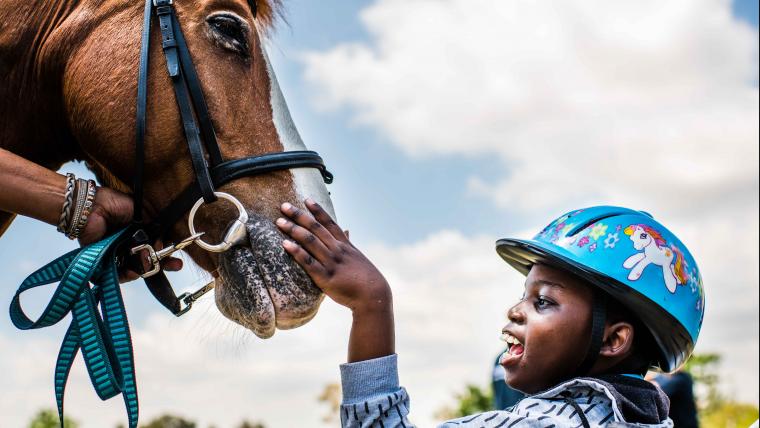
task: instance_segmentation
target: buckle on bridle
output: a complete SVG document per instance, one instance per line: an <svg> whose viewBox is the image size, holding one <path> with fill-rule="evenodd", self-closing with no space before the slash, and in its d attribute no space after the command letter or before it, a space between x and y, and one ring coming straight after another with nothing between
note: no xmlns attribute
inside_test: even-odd
<svg viewBox="0 0 760 428"><path fill-rule="evenodd" d="M180 303L185 305L178 312L173 315L179 317L183 315L189 311L192 307L193 303L201 297L210 291L215 288L215 281L213 280L198 290L192 293L186 292L178 296Z"/></svg>
<svg viewBox="0 0 760 428"><path fill-rule="evenodd" d="M247 212L238 199L231 195L223 192L214 192L214 195L218 198L227 200L233 203L239 212L239 216L228 229L222 241L217 244L210 244L198 238L195 243L206 251L219 253L224 252L231 248L232 246L245 243L247 236L246 224L249 218ZM204 203L204 199L200 198L195 204L190 211L188 221L188 228L193 236L197 235L194 225L194 218L198 210Z"/></svg>
<svg viewBox="0 0 760 428"><path fill-rule="evenodd" d="M169 246L160 250L155 250L151 244L142 244L132 248L130 252L133 256L143 251L147 251L147 255L146 259L149 264L150 268L142 273L139 277L147 278L156 274L161 271L160 261L174 253L185 248L190 245L199 240L203 233L194 233L189 237L174 245Z"/></svg>

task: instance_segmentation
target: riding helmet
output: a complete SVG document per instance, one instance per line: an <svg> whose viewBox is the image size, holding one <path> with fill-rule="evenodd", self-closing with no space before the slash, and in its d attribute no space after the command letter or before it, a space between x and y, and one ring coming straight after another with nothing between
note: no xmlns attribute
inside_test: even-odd
<svg viewBox="0 0 760 428"><path fill-rule="evenodd" d="M598 206L569 212L554 220L532 239L499 239L496 244L497 253L509 264L525 275L535 263L550 265L573 273L600 289L632 311L650 331L659 351L652 364L667 372L674 371L686 361L693 351L703 321L705 300L701 275L692 255L681 241L648 213L614 206Z"/></svg>

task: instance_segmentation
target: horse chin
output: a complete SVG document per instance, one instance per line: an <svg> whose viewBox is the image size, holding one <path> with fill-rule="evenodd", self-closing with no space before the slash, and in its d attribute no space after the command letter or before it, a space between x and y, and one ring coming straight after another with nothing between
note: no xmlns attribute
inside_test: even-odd
<svg viewBox="0 0 760 428"><path fill-rule="evenodd" d="M250 246L237 246L222 254L220 258L220 276L216 289L216 305L226 317L251 330L260 338L270 338L277 329L292 329L304 324L314 317L324 296L307 275L284 250L281 244L283 237L270 220L254 213L249 213L250 220L247 224Z"/></svg>

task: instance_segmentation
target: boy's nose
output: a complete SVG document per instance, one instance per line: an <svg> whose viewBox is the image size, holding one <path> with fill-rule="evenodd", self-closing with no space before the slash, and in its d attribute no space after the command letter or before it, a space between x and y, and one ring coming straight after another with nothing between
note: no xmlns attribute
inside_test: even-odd
<svg viewBox="0 0 760 428"><path fill-rule="evenodd" d="M521 324L524 322L525 318L523 311L520 308L520 303L519 303L510 308L507 314L507 318L512 322L517 324Z"/></svg>

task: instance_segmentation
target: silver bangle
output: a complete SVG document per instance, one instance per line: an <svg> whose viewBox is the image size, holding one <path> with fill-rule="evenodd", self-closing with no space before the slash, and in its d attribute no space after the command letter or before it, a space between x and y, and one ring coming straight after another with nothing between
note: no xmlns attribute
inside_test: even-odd
<svg viewBox="0 0 760 428"><path fill-rule="evenodd" d="M75 175L71 173L66 173L66 179L67 179L63 203L57 227L57 231L65 234L69 227L71 217L75 186L76 179Z"/></svg>
<svg viewBox="0 0 760 428"><path fill-rule="evenodd" d="M75 238L79 236L84 229L87 223L89 215L91 214L94 203L96 192L96 186L94 180L88 180L85 201L77 223L75 228L73 234Z"/></svg>
<svg viewBox="0 0 760 428"><path fill-rule="evenodd" d="M74 207L74 212L71 218L67 232L67 237L72 240L78 238L78 231L76 231L86 200L88 185L87 180L81 179L77 179L76 190L76 197Z"/></svg>

